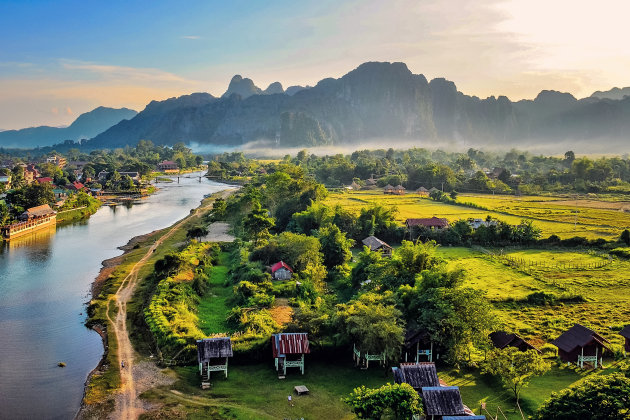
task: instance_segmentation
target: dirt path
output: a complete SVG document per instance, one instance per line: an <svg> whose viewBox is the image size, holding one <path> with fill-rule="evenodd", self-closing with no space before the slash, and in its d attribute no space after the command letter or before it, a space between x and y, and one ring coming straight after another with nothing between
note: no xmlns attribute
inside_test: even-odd
<svg viewBox="0 0 630 420"><path fill-rule="evenodd" d="M183 219L172 227L168 232L155 241L145 254L133 267L129 273L124 279L113 297L108 300L107 317L117 341L117 353L121 382L121 391L117 396L115 402L115 409L111 416L113 419L136 420L143 410L141 402L137 398L133 372L134 360L134 351L128 333L126 320L127 316L127 303L131 298L138 280L138 272L151 257L156 248L173 235L191 217L197 216L201 211L209 209L213 204L209 204L198 208L189 216ZM110 315L112 301L116 306L117 311L114 321ZM226 190L220 194L224 198L234 190Z"/></svg>

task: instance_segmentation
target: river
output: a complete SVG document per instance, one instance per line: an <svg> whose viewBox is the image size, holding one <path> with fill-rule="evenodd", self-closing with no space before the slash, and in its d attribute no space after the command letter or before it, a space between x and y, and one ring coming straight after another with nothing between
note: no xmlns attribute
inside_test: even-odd
<svg viewBox="0 0 630 420"><path fill-rule="evenodd" d="M169 226L186 215L199 204L204 195L226 189L226 185L202 179L188 177L180 177L180 183L160 183L158 192L136 204L103 207L87 220L35 233L31 236L3 243L0 249L0 419L72 419L79 409L85 381L89 373L98 363L103 353L102 343L98 334L84 326L86 318L86 303L90 298L90 287L101 267L101 261L121 254L119 247L135 236ZM62 369L56 365L62 361L68 365Z"/></svg>

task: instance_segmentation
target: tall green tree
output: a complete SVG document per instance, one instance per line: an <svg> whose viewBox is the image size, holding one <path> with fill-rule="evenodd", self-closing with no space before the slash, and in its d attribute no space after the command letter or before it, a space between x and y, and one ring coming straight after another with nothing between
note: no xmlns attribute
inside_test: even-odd
<svg viewBox="0 0 630 420"><path fill-rule="evenodd" d="M324 258L324 265L329 269L349 262L352 257L352 254L350 250L354 243L352 239L347 238L345 233L343 233L336 225L328 225L319 229L318 233L318 237L321 243L321 248Z"/></svg>
<svg viewBox="0 0 630 420"><path fill-rule="evenodd" d="M247 214L243 220L243 228L246 235L247 239L253 241L255 246L258 246L262 241L266 241L270 236L269 231L274 225L274 220L268 214L268 210L262 208L261 204L257 201L253 201L251 210L249 214Z"/></svg>

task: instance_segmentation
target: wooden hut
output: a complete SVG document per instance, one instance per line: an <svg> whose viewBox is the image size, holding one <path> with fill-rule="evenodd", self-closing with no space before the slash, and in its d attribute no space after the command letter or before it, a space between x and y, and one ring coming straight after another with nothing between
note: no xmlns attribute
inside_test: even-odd
<svg viewBox="0 0 630 420"><path fill-rule="evenodd" d="M399 184L398 186L394 187L393 194L398 195L404 195L406 191L406 190L403 186Z"/></svg>
<svg viewBox="0 0 630 420"><path fill-rule="evenodd" d="M602 363L602 355L608 341L596 332L579 324L576 324L561 335L555 340L550 343L559 348L558 355L563 361L576 363L579 367L584 368L584 362L592 363L595 369L598 365Z"/></svg>
<svg viewBox="0 0 630 420"><path fill-rule="evenodd" d="M354 344L353 347L353 359L355 366L359 366L362 369L369 369L369 361L378 361L381 366L383 366L385 361L385 357L384 353L375 354L367 353L369 352L364 352Z"/></svg>
<svg viewBox="0 0 630 420"><path fill-rule="evenodd" d="M215 337L199 340L197 340L197 352L199 368L202 379L202 385L210 380L211 372L224 372L227 379L228 373L228 358L233 356L231 341L230 337Z"/></svg>
<svg viewBox="0 0 630 420"><path fill-rule="evenodd" d="M624 327L619 333L625 339L624 350L624 354L629 353L630 353L630 324Z"/></svg>
<svg viewBox="0 0 630 420"><path fill-rule="evenodd" d="M429 195L429 190L428 190L424 187L422 186L416 190L416 193L422 196L428 197Z"/></svg>
<svg viewBox="0 0 630 420"><path fill-rule="evenodd" d="M301 373L304 374L305 360L304 355L310 353L309 341L307 333L280 333L272 335L271 340L273 356L275 360L275 367L278 373L279 379L285 379L287 367L295 367L300 368Z"/></svg>
<svg viewBox="0 0 630 420"><path fill-rule="evenodd" d="M459 388L455 386L436 386L432 387L425 387L421 389L422 399L424 405L426 418L434 420L442 420L444 416L463 416L468 413L462 401Z"/></svg>
<svg viewBox="0 0 630 420"><path fill-rule="evenodd" d="M406 383L412 386L416 391L421 392L421 389L425 387L436 387L440 385L436 369L434 363L426 362L421 363L401 363L399 367L393 367L392 369L395 381L397 384Z"/></svg>
<svg viewBox="0 0 630 420"><path fill-rule="evenodd" d="M363 245L367 246L371 251L380 251L382 255L387 257L391 257L392 253L392 247L383 241L374 236L370 236L362 240Z"/></svg>
<svg viewBox="0 0 630 420"><path fill-rule="evenodd" d="M354 181L349 185L350 189L355 190L360 190L361 188L361 186L357 183Z"/></svg>
<svg viewBox="0 0 630 420"><path fill-rule="evenodd" d="M499 349L503 349L507 347L513 347L517 348L521 351L534 350L539 353L541 353L540 350L523 339L517 334L513 333L509 334L503 331L497 331L490 334L489 337L494 346Z"/></svg>
<svg viewBox="0 0 630 420"><path fill-rule="evenodd" d="M383 188L385 189L383 190L384 194L394 194L394 187L391 185L389 184Z"/></svg>
<svg viewBox="0 0 630 420"><path fill-rule="evenodd" d="M287 280L291 279L293 272L290 266L282 261L272 264L271 268L272 278L275 280Z"/></svg>
<svg viewBox="0 0 630 420"><path fill-rule="evenodd" d="M406 332L403 347L405 362L412 362L419 363L422 358L427 358L422 361L433 362L433 344L429 335L426 331L408 329Z"/></svg>

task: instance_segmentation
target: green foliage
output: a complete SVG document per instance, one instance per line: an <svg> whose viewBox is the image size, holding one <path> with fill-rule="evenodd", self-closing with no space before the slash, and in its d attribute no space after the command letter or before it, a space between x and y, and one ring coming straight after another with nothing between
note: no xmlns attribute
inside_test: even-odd
<svg viewBox="0 0 630 420"><path fill-rule="evenodd" d="M354 244L354 240L346 238L346 234L342 232L336 225L328 225L318 229L318 237L321 244L321 250L323 254L323 261L325 266L330 269L336 266L342 265L350 261L352 257L350 249Z"/></svg>
<svg viewBox="0 0 630 420"><path fill-rule="evenodd" d="M323 256L321 252L321 245L318 238L301 234L297 234L289 232L283 232L280 234L270 238L269 242L264 246L256 249L252 252L251 259L255 261L260 261L267 266L282 260L288 264L297 273L305 270L310 266L320 266L323 260Z"/></svg>
<svg viewBox="0 0 630 420"><path fill-rule="evenodd" d="M342 400L349 405L354 413L360 418L371 419L391 418L399 420L406 420L410 419L415 415L423 415L422 402L420 396L410 385L405 383L392 385L388 383L377 389L369 389L364 386L354 389L350 395Z"/></svg>
<svg viewBox="0 0 630 420"><path fill-rule="evenodd" d="M488 355L482 366L484 372L499 377L505 387L511 391L518 402L521 390L528 385L530 381L533 377L542 375L551 369L551 363L545 360L539 353L534 350L521 351L514 347L507 347L503 349L493 349Z"/></svg>
<svg viewBox="0 0 630 420"><path fill-rule="evenodd" d="M630 419L630 379L616 372L615 374L593 376L582 381L577 384L557 393L552 394L551 398L542 405L534 416L535 420L562 420L585 419L601 420L618 419Z"/></svg>
<svg viewBox="0 0 630 420"><path fill-rule="evenodd" d="M262 208L260 203L258 201L254 201L252 205L252 210L243 220L243 228L247 239L253 241L255 246L265 241L270 235L268 230L274 226L274 219L268 216L268 211Z"/></svg>
<svg viewBox="0 0 630 420"><path fill-rule="evenodd" d="M196 226L191 226L187 231L186 236L189 238L195 238L199 240L208 234L208 228L204 226L200 225L194 225Z"/></svg>
<svg viewBox="0 0 630 420"><path fill-rule="evenodd" d="M28 208L46 204L53 205L55 202L54 194L51 185L47 183L34 183L24 187L10 191L7 195L6 200L12 207L15 216Z"/></svg>
<svg viewBox="0 0 630 420"><path fill-rule="evenodd" d="M626 229L621 233L620 237L620 241L621 241L627 245L630 245L630 230Z"/></svg>

